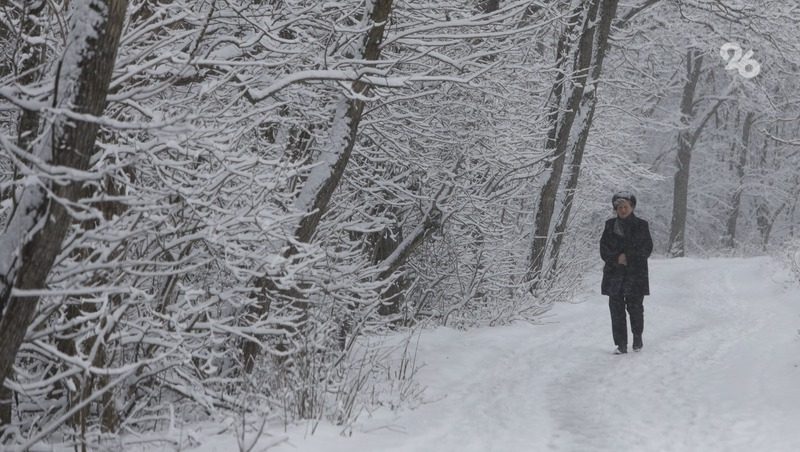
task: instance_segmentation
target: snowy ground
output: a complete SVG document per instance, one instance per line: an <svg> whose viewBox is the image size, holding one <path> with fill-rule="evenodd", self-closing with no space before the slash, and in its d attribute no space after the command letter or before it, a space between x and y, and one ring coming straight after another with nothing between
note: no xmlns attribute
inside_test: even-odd
<svg viewBox="0 0 800 452"><path fill-rule="evenodd" d="M307 427L299 426L288 431L289 440L270 450L280 452L408 451L465 452L505 451L800 451L800 289L780 266L768 258L745 259L693 259L651 260L651 296L645 299L645 347L641 353L613 356L607 300L598 294L599 274L577 304L556 305L545 325L524 324L462 332L444 328L423 333L418 360L425 363L419 374L420 382L427 387L421 407L394 412L387 409L360 418L350 437L341 436L342 427L321 424L314 435L305 435ZM198 452L238 450L232 435L204 438ZM268 440L252 450L264 450Z"/></svg>

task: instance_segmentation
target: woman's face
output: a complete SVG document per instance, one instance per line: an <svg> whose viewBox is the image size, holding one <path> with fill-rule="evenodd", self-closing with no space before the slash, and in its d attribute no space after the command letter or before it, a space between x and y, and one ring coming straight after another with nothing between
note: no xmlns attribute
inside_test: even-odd
<svg viewBox="0 0 800 452"><path fill-rule="evenodd" d="M628 200L620 199L616 204L615 210L619 218L624 219L628 217L633 211L633 207Z"/></svg>

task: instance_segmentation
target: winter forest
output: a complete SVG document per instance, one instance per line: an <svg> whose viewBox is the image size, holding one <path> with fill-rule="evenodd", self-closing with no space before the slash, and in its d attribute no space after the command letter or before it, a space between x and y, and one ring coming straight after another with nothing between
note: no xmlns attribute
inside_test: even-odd
<svg viewBox="0 0 800 452"><path fill-rule="evenodd" d="M178 425L228 419L241 451L266 429L310 421L344 427L379 406L397 409L413 402L420 389L415 382L417 331L443 326L463 330L539 321L558 303L570 301L599 260L597 245L615 190L629 190L638 197L637 215L649 221L657 258L772 256L800 275L800 5L792 0L0 0L0 449L92 450L156 444L189 449L169 435Z"/></svg>

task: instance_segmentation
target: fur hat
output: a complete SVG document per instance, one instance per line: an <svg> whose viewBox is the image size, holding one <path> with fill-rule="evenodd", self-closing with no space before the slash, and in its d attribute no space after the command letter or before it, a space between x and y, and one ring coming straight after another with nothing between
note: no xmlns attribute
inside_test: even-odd
<svg viewBox="0 0 800 452"><path fill-rule="evenodd" d="M615 209L619 200L628 200L632 207L635 207L637 202L635 195L628 191L619 191L612 196L612 205Z"/></svg>

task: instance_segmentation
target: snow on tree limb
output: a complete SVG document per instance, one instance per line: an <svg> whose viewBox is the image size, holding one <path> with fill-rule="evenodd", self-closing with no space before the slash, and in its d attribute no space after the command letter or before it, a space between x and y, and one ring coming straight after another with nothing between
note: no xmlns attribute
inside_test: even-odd
<svg viewBox="0 0 800 452"><path fill-rule="evenodd" d="M0 250L3 254L0 263L0 308L4 308L0 322L0 382L5 381L25 332L32 319L39 298L33 297L13 297L12 288L37 289L43 286L52 264L57 255L70 220L61 206L50 202L47 185L32 184L24 188L16 209L0 239ZM105 105L105 97L114 64L114 60L127 4L124 0L101 1L97 0L85 0L76 2L66 49L56 71L56 86L53 103L57 106L70 107L80 112L99 115ZM91 123L72 123L57 117L31 152L41 160L79 169L87 169L98 126ZM74 200L78 198L80 181L74 181L69 184L51 188L58 195Z"/></svg>

